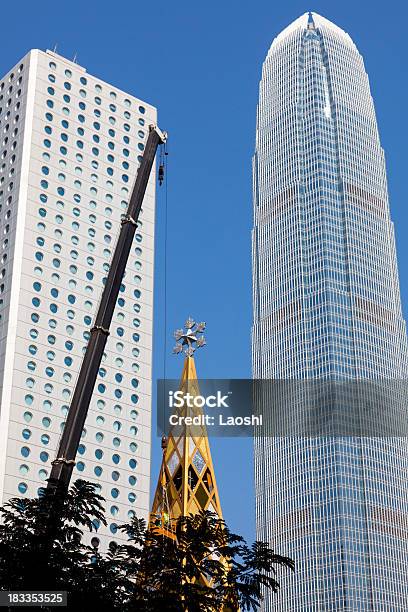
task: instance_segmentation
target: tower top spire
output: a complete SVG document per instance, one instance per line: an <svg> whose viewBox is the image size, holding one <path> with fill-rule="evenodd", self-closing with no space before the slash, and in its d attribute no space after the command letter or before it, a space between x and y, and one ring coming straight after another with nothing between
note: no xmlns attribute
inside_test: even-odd
<svg viewBox="0 0 408 612"><path fill-rule="evenodd" d="M175 538L175 525L179 517L197 513L203 510L209 510L222 518L222 514L207 430L203 413L201 408L191 408L186 401L177 413L183 423L169 427L168 435L162 439L162 462L150 518L150 525L170 538ZM205 323L196 323L192 318L188 318L183 329L178 330L173 334L177 342L172 352L178 354L184 352L185 358L179 388L185 395L199 396L200 392L193 355L196 349L206 344L202 333L205 328ZM198 419L198 424L189 424L188 416Z"/></svg>
<svg viewBox="0 0 408 612"><path fill-rule="evenodd" d="M314 30L315 29L315 25L313 15L311 11L310 13L309 11L308 16L307 28L310 29Z"/></svg>

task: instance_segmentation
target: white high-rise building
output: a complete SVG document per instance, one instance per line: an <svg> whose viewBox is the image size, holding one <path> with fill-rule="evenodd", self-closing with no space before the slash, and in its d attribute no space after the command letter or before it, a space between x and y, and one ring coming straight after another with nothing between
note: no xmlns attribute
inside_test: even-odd
<svg viewBox="0 0 408 612"><path fill-rule="evenodd" d="M91 75L82 67L50 51L31 50L0 82L0 229L1 233L0 300L0 504L13 496L35 496L48 477L102 289L120 225L120 219L126 208L150 124L156 123L156 108ZM102 544L120 536L116 526L134 514L146 518L149 508L151 413L151 387L155 182L154 170L149 182L138 227L91 404L73 476L98 483L105 502L109 526L97 529Z"/></svg>

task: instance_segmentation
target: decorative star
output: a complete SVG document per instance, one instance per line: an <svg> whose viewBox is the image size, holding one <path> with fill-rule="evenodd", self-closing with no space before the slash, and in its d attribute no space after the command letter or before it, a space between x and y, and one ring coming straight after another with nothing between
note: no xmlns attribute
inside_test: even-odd
<svg viewBox="0 0 408 612"><path fill-rule="evenodd" d="M186 321L184 325L185 330L183 329L179 329L174 332L174 337L176 340L176 344L173 349L173 353L178 354L182 352L187 356L190 357L194 354L195 350L205 345L206 341L204 337L203 332L206 326L205 322L196 323L190 316Z"/></svg>

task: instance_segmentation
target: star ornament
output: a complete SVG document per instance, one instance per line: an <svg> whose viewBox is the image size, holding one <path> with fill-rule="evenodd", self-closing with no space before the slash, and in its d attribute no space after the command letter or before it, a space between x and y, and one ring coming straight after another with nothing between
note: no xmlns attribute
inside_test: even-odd
<svg viewBox="0 0 408 612"><path fill-rule="evenodd" d="M176 344L173 349L174 354L184 353L186 356L191 357L194 353L196 349L205 345L206 341L204 337L203 332L206 326L205 322L195 322L190 316L186 321L183 329L177 329L174 333L174 337L176 341Z"/></svg>

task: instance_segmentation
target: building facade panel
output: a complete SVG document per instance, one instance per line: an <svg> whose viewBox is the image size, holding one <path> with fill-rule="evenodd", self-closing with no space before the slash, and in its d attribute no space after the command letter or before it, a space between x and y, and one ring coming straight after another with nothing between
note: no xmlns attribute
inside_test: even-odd
<svg viewBox="0 0 408 612"><path fill-rule="evenodd" d="M0 309L0 375L2 379L0 480L1 502L15 495L34 496L46 480L67 412L83 354L109 267L122 216L125 212L150 125L156 123L157 112L154 107L88 74L84 68L54 53L33 50L1 80L0 126L9 137L1 142L0 228L3 234ZM98 535L104 545L111 539L120 537L115 526L135 514L146 517L149 509L149 485L151 414L151 364L152 342L155 186L154 169L149 182L136 234L84 431L74 475L95 482L106 501L108 526L98 528Z"/></svg>

